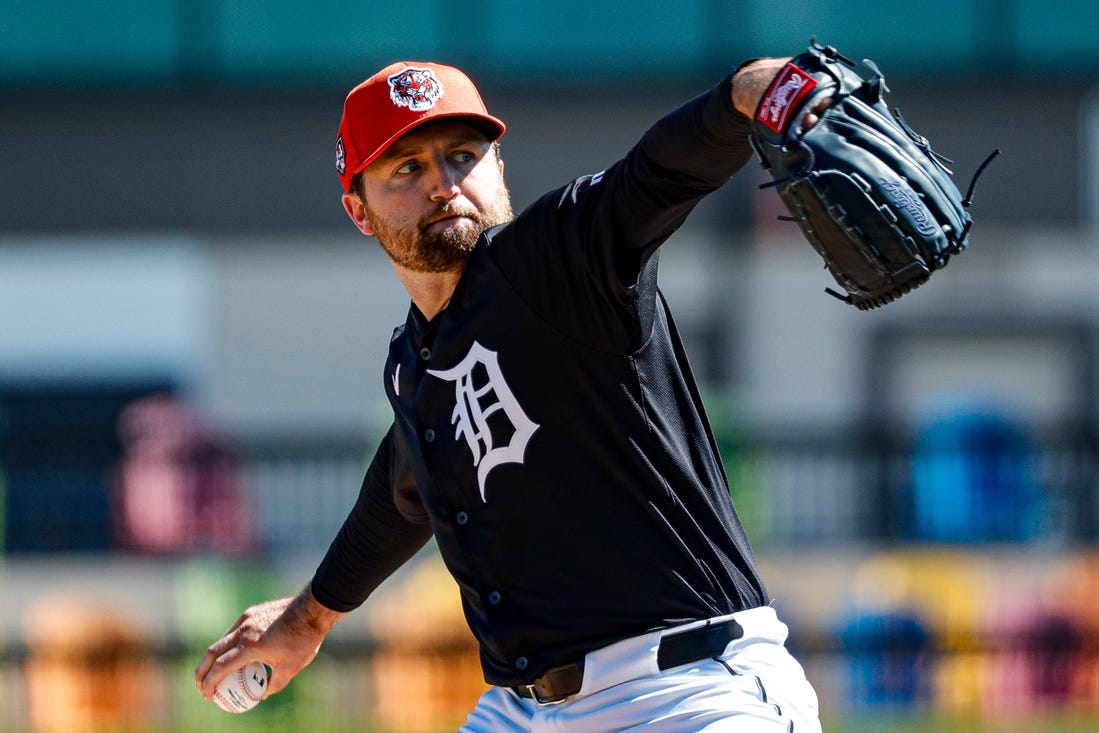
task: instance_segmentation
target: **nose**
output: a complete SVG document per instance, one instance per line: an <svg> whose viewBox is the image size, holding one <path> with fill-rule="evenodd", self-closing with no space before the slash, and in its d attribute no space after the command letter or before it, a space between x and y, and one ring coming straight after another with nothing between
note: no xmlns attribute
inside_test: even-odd
<svg viewBox="0 0 1099 733"><path fill-rule="evenodd" d="M432 181L430 195L432 200L443 201L453 199L461 194L460 182L461 178L456 170L451 167L447 161L441 160L436 167L437 172Z"/></svg>

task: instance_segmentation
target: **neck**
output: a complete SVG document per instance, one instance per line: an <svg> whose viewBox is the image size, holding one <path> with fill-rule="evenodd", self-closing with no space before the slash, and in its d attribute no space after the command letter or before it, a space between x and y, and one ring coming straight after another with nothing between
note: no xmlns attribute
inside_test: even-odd
<svg viewBox="0 0 1099 733"><path fill-rule="evenodd" d="M394 264L394 268L414 303L427 320L431 320L447 306L462 275L462 271L435 273L416 272Z"/></svg>

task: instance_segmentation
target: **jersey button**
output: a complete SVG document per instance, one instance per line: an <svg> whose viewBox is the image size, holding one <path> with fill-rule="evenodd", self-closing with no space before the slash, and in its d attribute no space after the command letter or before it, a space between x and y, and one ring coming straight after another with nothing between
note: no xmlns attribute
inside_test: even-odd
<svg viewBox="0 0 1099 733"><path fill-rule="evenodd" d="M431 350L427 347L420 348L419 354L422 360L429 360L432 354Z"/></svg>
<svg viewBox="0 0 1099 733"><path fill-rule="evenodd" d="M489 604L494 606L500 603L502 598L500 592L496 591L492 591L488 596L488 600Z"/></svg>
<svg viewBox="0 0 1099 733"><path fill-rule="evenodd" d="M459 511L456 515L455 519L458 525L463 526L467 524L469 520L468 514L463 511Z"/></svg>
<svg viewBox="0 0 1099 733"><path fill-rule="evenodd" d="M522 671L526 669L529 663L526 657L522 656L517 658L515 662L515 666L517 670Z"/></svg>
<svg viewBox="0 0 1099 733"><path fill-rule="evenodd" d="M429 443L434 442L436 435L434 429L429 428L424 431L424 439Z"/></svg>

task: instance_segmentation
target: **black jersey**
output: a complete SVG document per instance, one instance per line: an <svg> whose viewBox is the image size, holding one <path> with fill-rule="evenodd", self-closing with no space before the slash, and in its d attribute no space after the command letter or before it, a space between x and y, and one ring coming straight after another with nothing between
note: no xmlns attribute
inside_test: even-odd
<svg viewBox="0 0 1099 733"><path fill-rule="evenodd" d="M445 563L457 581L469 625L479 642L487 682L515 686L610 642L658 628L764 605L765 590L732 502L713 436L679 336L657 283L657 251L702 197L722 184L750 158L746 120L731 107L727 80L656 123L622 161L544 196L509 223L490 230L480 239L446 309L427 322L415 307L393 336L383 378L396 417L365 479L360 499L315 575L312 588L318 601L335 610L350 610L434 534Z"/></svg>

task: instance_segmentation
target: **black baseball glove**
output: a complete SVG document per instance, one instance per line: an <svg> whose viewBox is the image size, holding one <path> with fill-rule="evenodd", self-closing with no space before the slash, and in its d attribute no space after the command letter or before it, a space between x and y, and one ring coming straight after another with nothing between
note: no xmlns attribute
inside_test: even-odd
<svg viewBox="0 0 1099 733"><path fill-rule="evenodd" d="M890 303L928 280L932 272L945 266L951 256L965 250L972 221L968 211L977 177L999 151L995 151L979 166L964 200L952 179L947 160L933 151L927 139L910 128L897 110L890 110L882 97L887 90L882 73L870 59L862 62L873 75L867 80L855 71L854 62L812 38L808 50L792 59L777 75L762 98L752 123L751 139L762 162L774 179L763 187L775 187L792 216L780 218L796 221L846 295L826 287L828 293L864 311ZM804 130L805 117L811 113L819 115L817 123Z"/></svg>

